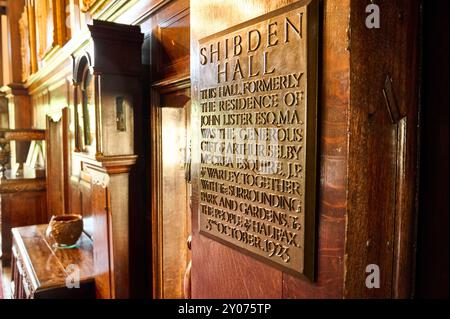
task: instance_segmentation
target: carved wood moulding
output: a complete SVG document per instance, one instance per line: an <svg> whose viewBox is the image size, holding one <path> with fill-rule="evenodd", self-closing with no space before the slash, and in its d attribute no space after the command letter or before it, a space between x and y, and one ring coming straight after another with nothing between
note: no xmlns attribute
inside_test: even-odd
<svg viewBox="0 0 450 319"><path fill-rule="evenodd" d="M40 1L35 1L35 11L36 27L37 31L36 35L37 49L37 56L41 62L45 57L45 56L51 52L54 45L54 16L53 12L54 8L54 0L44 0Z"/></svg>
<svg viewBox="0 0 450 319"><path fill-rule="evenodd" d="M93 13L94 12L103 7L106 3L111 2L108 0L82 0L82 6L81 11L86 13L87 12Z"/></svg>
<svg viewBox="0 0 450 319"><path fill-rule="evenodd" d="M90 164L85 164L85 167L90 178L91 178L91 182L96 185L99 185L104 188L107 188L109 184L110 178L105 169L102 167Z"/></svg>
<svg viewBox="0 0 450 319"><path fill-rule="evenodd" d="M4 194L5 193L30 192L31 191L44 191L46 188L46 182L44 178L40 179L4 179L0 180L0 193Z"/></svg>
<svg viewBox="0 0 450 319"><path fill-rule="evenodd" d="M0 131L0 138L4 138L6 140L24 141L39 140L45 140L45 130L33 129L20 129L16 130L8 129L3 129L1 130Z"/></svg>
<svg viewBox="0 0 450 319"><path fill-rule="evenodd" d="M24 10L19 21L18 20L21 45L21 51L22 73L22 82L26 82L31 72L31 52L29 42L30 35L29 28L28 8L25 6Z"/></svg>
<svg viewBox="0 0 450 319"><path fill-rule="evenodd" d="M122 155L118 156L96 156L96 158L106 170L110 174L115 174L126 173L130 171L131 167L135 164L137 159L137 155Z"/></svg>

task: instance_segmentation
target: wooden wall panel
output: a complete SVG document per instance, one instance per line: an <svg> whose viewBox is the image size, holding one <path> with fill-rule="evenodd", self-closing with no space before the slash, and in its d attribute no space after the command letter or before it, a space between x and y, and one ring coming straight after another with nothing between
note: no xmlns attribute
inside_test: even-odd
<svg viewBox="0 0 450 319"><path fill-rule="evenodd" d="M185 181L185 175L184 162L186 158L186 150L187 132L186 127L190 101L179 107L163 107L161 111L162 165L162 174L161 178L162 194L162 224L163 254L162 258L163 270L163 294L164 298L183 298L183 279L188 261L188 250L186 245L186 241L190 233L189 220L189 206L188 185ZM177 197L177 201L173 200L174 193Z"/></svg>
<svg viewBox="0 0 450 319"><path fill-rule="evenodd" d="M322 297L339 298L343 296L345 226L346 203L347 139L347 111L349 103L349 58L347 32L349 21L349 1L329 1L321 1L322 25L321 49L319 61L320 69L320 130L320 190L319 197L317 282L290 276L232 249L199 235L197 223L197 205L194 201L192 219L193 231L192 294L193 298L212 298L216 297L239 298L318 298ZM217 2L191 1L191 72L193 87L193 97L198 96L197 87L198 75L198 40L206 36L255 17L284 6L295 1L233 1ZM195 120L198 109L198 100L194 98L192 103ZM193 184L193 199L198 198L198 187ZM197 171L195 161L192 170Z"/></svg>
<svg viewBox="0 0 450 319"><path fill-rule="evenodd" d="M283 298L341 298L343 291L345 230L346 222L347 148L347 118L348 114L350 81L349 77L350 59L347 30L343 27L349 23L349 8L350 0L343 0L337 5L332 1L324 1L322 9L321 56L320 64L321 68L319 98L319 156L320 178L318 194L318 211L317 276L314 284L304 280L299 280L287 274L283 274Z"/></svg>
<svg viewBox="0 0 450 319"><path fill-rule="evenodd" d="M160 50L161 63L158 63L158 67L160 75L165 78L181 74L189 74L189 52L190 48L189 33L189 29L190 17L188 7L186 9L178 12L172 17L160 24L159 30Z"/></svg>
<svg viewBox="0 0 450 319"><path fill-rule="evenodd" d="M83 45L82 31L86 30L87 15L79 10L83 1L79 0L39 0L38 2L29 0L9 0L12 30L18 30L17 22L22 14L26 2L29 6L30 27L38 27L37 35L30 32L30 48L23 48L32 50L31 59L39 53L39 61L30 62L36 65L26 83L14 86L12 90L14 106L16 115L16 127L33 127L48 128L49 143L48 148L48 180L49 188L48 199L50 215L60 212L81 213L84 217L85 231L90 235L94 234L95 213L99 214L99 207L105 209L105 194L98 194L91 183L89 172L85 171L82 161L72 156L73 146L73 109L64 110L64 117L58 121L46 121L53 108L73 103L71 80L72 74L72 53ZM116 14L120 6L105 6L94 13L92 17L104 20L138 24L148 18L156 9L166 5L174 7L169 1L158 1L133 1L133 7L128 7L122 16ZM143 192L142 187L131 195L134 209L131 219L133 242L130 249L134 257L133 274L135 282L142 281L144 265L141 261L143 255L143 247L138 248L143 237ZM14 47L14 78L22 80L19 32L14 32L11 43ZM140 172L134 173L138 177L131 182L141 186L144 182L141 172L145 170L145 163L140 165ZM136 133L136 140L143 144L147 136L143 136L141 126ZM105 244L100 239L105 229L98 228L99 246ZM140 144L136 149L140 157L145 158ZM127 85L138 87L139 83L127 81ZM121 242L122 251L126 250L128 242ZM175 64L177 57L172 57L168 64ZM116 63L125 69L131 65ZM62 48L72 35L73 37L69 44ZM135 99L135 104L140 104L140 99ZM141 106L135 107L139 114ZM111 296L101 292L102 297ZM117 1L102 1L110 4ZM128 290L125 286L119 289ZM123 61L131 61L125 57ZM183 0L185 5L189 0ZM169 33L166 37L172 39ZM121 270L121 264L116 268ZM136 288L141 283L135 283ZM66 23L70 25L67 30ZM188 51L188 47L183 50Z"/></svg>
<svg viewBox="0 0 450 319"><path fill-rule="evenodd" d="M46 207L46 190L41 191L36 191L9 193L3 194L1 195L0 206L2 224L0 225L3 231L8 229L9 233L7 237L4 233L2 236L2 261L4 267L9 265L12 243L12 237L10 232L11 228L38 224L42 224L48 222Z"/></svg>
<svg viewBox="0 0 450 319"><path fill-rule="evenodd" d="M110 271L109 259L110 251L109 239L110 237L109 230L107 226L108 224L109 213L104 211L107 206L107 190L100 185L93 185L92 190L92 199L93 225L95 228L94 259L94 266L96 275L95 279L96 287L96 292L97 298L111 298L111 283L112 277Z"/></svg>
<svg viewBox="0 0 450 319"><path fill-rule="evenodd" d="M71 177L69 189L69 211L72 213L77 214L81 214L81 199L80 192L78 188L78 181L75 181L75 180L74 176L73 178Z"/></svg>
<svg viewBox="0 0 450 319"><path fill-rule="evenodd" d="M151 69L149 74L151 86L149 91L151 107L149 111L151 118L151 123L147 128L152 140L150 145L151 163L151 207L151 216L147 223L152 232L152 243L147 247L152 256L153 298L183 298L183 279L190 256L186 243L188 237L190 233L189 186L185 179L185 169L183 165L188 147L188 137L190 118L189 43L190 34L189 23L189 1L185 0L169 1L155 12L146 23L152 26L149 35L149 48L143 50L151 62ZM177 193L177 203L172 201L171 193Z"/></svg>
<svg viewBox="0 0 450 319"><path fill-rule="evenodd" d="M48 87L38 99L34 98L34 109L40 111L35 113L36 117L45 117L46 121L47 137L47 186L48 216L64 214L69 212L68 193L69 174L68 167L68 160L69 148L68 131L69 113L67 107L69 104L69 83L64 77L63 79Z"/></svg>
<svg viewBox="0 0 450 319"><path fill-rule="evenodd" d="M351 33L351 106L349 112L350 124L348 187L348 222L346 252L347 259L346 268L345 293L346 297L370 298L411 297L411 290L413 259L416 180L417 176L418 74L420 1L400 0L380 3L381 17L381 29L366 29L364 12L366 4L358 1L351 1L352 24ZM380 289L367 289L365 281L367 275L365 267L371 263L380 266Z"/></svg>
<svg viewBox="0 0 450 319"><path fill-rule="evenodd" d="M84 231L87 232L89 236L93 236L95 231L93 221L94 216L92 208L93 207L92 194L92 184L91 177L88 172L83 171L80 174L81 177L78 185L78 189L80 198L80 213L83 215Z"/></svg>
<svg viewBox="0 0 450 319"><path fill-rule="evenodd" d="M22 82L22 68L21 45L19 22L25 5L25 0L8 0L8 10L7 12L9 24L9 30L10 66L10 82L17 84ZM5 83L5 85L11 84L9 83Z"/></svg>
<svg viewBox="0 0 450 319"><path fill-rule="evenodd" d="M410 278L412 265L414 238L411 226L414 209L417 125L417 85L419 0L381 2L382 30L365 28L365 2L346 0L321 0L321 10L319 123L320 133L318 215L317 282L290 276L220 244L198 235L196 207L193 203L193 297L279 298L348 297L406 297L410 295ZM107 6L95 14L122 23L138 24L161 44L149 53L152 69L149 76L162 88L189 74L189 62L186 58L190 43L194 117L198 106L196 86L198 79L198 39L289 4L296 0L207 0L149 1L139 1L120 16L116 16ZM71 74L70 46L65 55L55 50L54 56L48 56L49 66L53 57L59 58L52 69L41 70L24 88L17 84L21 79L20 46L16 23L23 10L24 0L10 0L12 60L12 91L17 127L45 126L45 110L48 104L58 103L49 99L54 94L52 85ZM52 146L49 155L52 189L49 195L50 211L60 210L62 206L74 213L81 213L94 218L104 207L105 191L95 191L87 174L80 177L81 164L73 161L62 167L56 163L66 149ZM365 266L371 262L381 266L382 289L368 291L365 286ZM71 25L79 28L86 18L73 10L80 0L67 0L72 11L70 17ZM57 143L59 139L71 139L70 131L65 138L57 124L49 124L50 142ZM384 98L383 91L389 75L395 103ZM70 127L72 113L67 111L66 123L60 125ZM388 103L390 108L398 106L398 117L388 112ZM184 36L191 20L191 40ZM57 95L70 96L65 87ZM35 106L34 120L29 103ZM60 170L68 172L61 181ZM61 204L61 190L67 194ZM87 222L87 229L93 229L93 223ZM160 137L152 135L152 144ZM194 186L193 198L199 197ZM105 237L108 230L102 229L101 234ZM168 98L161 103L173 103ZM143 133L139 141L148 137Z"/></svg>
<svg viewBox="0 0 450 319"><path fill-rule="evenodd" d="M47 125L47 134L48 138L47 145L47 190L48 216L64 214L65 212L65 206L64 177L65 173L64 166L64 151L63 128L62 121L54 122L48 118Z"/></svg>
<svg viewBox="0 0 450 319"><path fill-rule="evenodd" d="M247 256L221 244L198 234L196 223L197 219L193 219L192 266L191 274L192 282L192 298L210 298L261 299L265 298L274 299L282 298L282 273L278 270L262 263L249 256Z"/></svg>

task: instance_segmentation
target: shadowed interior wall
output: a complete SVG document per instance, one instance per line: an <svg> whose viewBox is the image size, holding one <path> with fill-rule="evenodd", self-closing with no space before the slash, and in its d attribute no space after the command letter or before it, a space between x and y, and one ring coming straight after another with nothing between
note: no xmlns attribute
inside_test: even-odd
<svg viewBox="0 0 450 319"><path fill-rule="evenodd" d="M448 12L448 1L425 1L423 10L424 14L423 21L424 25L423 42L423 74L422 123L420 187L420 214L418 220L418 246L417 265L416 296L420 298L448 298L449 294L449 200L448 196L449 192L449 129L448 125L449 113L449 102L448 89L449 85L448 42L448 31L449 27Z"/></svg>

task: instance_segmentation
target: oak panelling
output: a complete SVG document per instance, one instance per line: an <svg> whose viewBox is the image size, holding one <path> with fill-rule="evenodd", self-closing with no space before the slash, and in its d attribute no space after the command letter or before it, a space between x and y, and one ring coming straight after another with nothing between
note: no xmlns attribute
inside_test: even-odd
<svg viewBox="0 0 450 319"><path fill-rule="evenodd" d="M93 206L92 197L92 187L91 176L87 172L83 171L80 174L80 181L78 185L78 189L80 196L80 211L83 216L84 230L89 236L93 236L95 231L93 221L94 215L93 217L92 204Z"/></svg>
<svg viewBox="0 0 450 319"><path fill-rule="evenodd" d="M67 40L67 30L66 21L68 21L66 15L66 9L69 4L69 0L41 0L33 2L34 13L36 33L36 37L31 41L36 41L36 46L39 68L42 68L46 66L48 58L55 50L63 46Z"/></svg>
<svg viewBox="0 0 450 319"><path fill-rule="evenodd" d="M94 260L96 291L97 298L111 298L111 283L112 277L110 271L109 259L110 257L110 244L109 246L110 231L107 226L109 224L108 220L111 215L105 209L107 206L107 190L100 185L93 184L92 189L92 202L93 224L95 231Z"/></svg>
<svg viewBox="0 0 450 319"><path fill-rule="evenodd" d="M46 206L46 193L45 189L43 191L27 191L12 193L1 194L1 212L2 244L2 262L4 266L9 266L9 262L10 258L12 241L11 234L11 229L15 227L39 224L48 222ZM39 183L37 180L34 180L35 185ZM45 188L45 184L43 181L43 187Z"/></svg>
<svg viewBox="0 0 450 319"><path fill-rule="evenodd" d="M5 129L9 128L9 119L10 117L8 107L8 101L6 97L4 96L0 96L0 129ZM1 68L1 64L0 66Z"/></svg>
<svg viewBox="0 0 450 319"><path fill-rule="evenodd" d="M320 115L320 171L317 266L317 281L313 283L284 274L281 297L289 298L336 297L408 297L410 293L414 238L414 206L417 157L417 74L419 1L404 1L383 3L381 10L383 31L365 27L365 3L356 1L321 1L322 12L321 51L319 62L321 70ZM197 98L198 60L198 39L286 4L285 2L267 2L241 1L237 3L231 0L223 2L192 2L191 65L193 92L193 120L197 117L198 104ZM220 264L212 264L211 259L234 259L229 255L235 255L237 260L243 260L243 256L198 235L196 215L198 207L194 202L193 213L193 248L192 281L193 297L207 297L211 295L232 296L239 284L232 273L222 272ZM366 266L372 263L379 264L381 272L381 289L366 289ZM198 187L195 176L198 172L197 159L193 163L194 175L193 198L198 198ZM221 276L225 276L231 282L221 286L216 284ZM393 118L395 105L399 110L399 116ZM244 269L245 265L237 265L235 270ZM276 280L267 285L277 287ZM214 257L206 249L212 250L214 245ZM193 150L198 152L194 140ZM249 296L254 291L250 285Z"/></svg>
<svg viewBox="0 0 450 319"><path fill-rule="evenodd" d="M35 73L36 72L38 68L37 61L37 57L36 52L37 54L36 45L37 45L36 40L36 32L35 15L34 4L32 0L26 0L26 7L28 18L29 37L30 37L28 40L30 53L30 57L31 73Z"/></svg>
<svg viewBox="0 0 450 319"><path fill-rule="evenodd" d="M189 10L189 1L185 0L170 1L153 14L149 20L151 27L151 34L152 40L150 56L152 68L151 82L162 81L168 78L172 78L183 77L189 74L189 42L190 34L189 23L190 19Z"/></svg>
<svg viewBox="0 0 450 319"><path fill-rule="evenodd" d="M160 99L160 103L161 107L174 107L181 108L185 106L190 100L190 86L189 88L183 89L162 94L161 93Z"/></svg>
<svg viewBox="0 0 450 319"><path fill-rule="evenodd" d="M81 0L44 0L38 5L54 3L53 12L40 12L44 14L39 16L40 24L45 25L45 13L53 13L48 15L49 21L49 32L39 32L38 36L42 40L41 51L40 69L34 68L37 73L31 75L26 84L26 90L21 86L14 87L14 100L18 101L16 108L17 127L28 127L35 126L43 128L47 127L47 109L59 105L62 100L70 105L73 101L71 88L66 92L66 86L59 87L59 82L72 77L72 62L70 54L82 44L84 39L81 35L80 28L85 29L85 16L76 10L81 7ZM50 140L55 143L59 140L63 140L66 144L53 146L49 145L49 183L50 187L49 200L52 211L60 210L84 214L85 232L92 235L94 231L94 218L96 206L105 208L105 200L103 195L97 195L88 178L80 173L83 168L83 163L78 159L72 158L73 144L73 136L70 130L73 123L73 112L68 108L60 122L48 124ZM133 207L130 211L130 223L137 225L134 229L130 230L132 238L130 253L136 266L133 270L134 282L142 280L143 275L134 270L147 267L141 261L143 250L138 247L143 240L143 225L141 217L144 194L139 190L132 193ZM111 67L109 72L116 70L141 72L140 65L136 65L139 49L134 57L130 57L128 53L129 48L120 43L116 47L105 53L116 52L114 62L107 59L99 59L98 66ZM133 19L127 23L148 19L150 12L155 13L159 9L165 6L170 1L133 1L133 7L128 8L121 19ZM11 0L13 8L10 12L19 17L23 10L22 1ZM139 187L145 182L141 173L145 168L145 164L140 166L139 172L134 174L140 178L131 181ZM65 30L66 20L70 25L70 34L76 36L62 50L59 46L69 39L69 29ZM135 135L142 134L136 139L142 143L148 138L140 130ZM127 86L141 87L139 82L125 81ZM36 39L30 39L30 49L36 51ZM107 85L116 85L119 89L124 87L124 83L114 83L110 80ZM119 243L121 251L126 251L128 243ZM19 54L17 59L20 59L20 45L13 44ZM107 18L119 22L116 15ZM98 54L102 56L101 48L96 47ZM133 102L140 104L140 100L136 97ZM177 7L170 3L171 11ZM120 231L127 230L125 223ZM127 294L125 285L120 288ZM184 1L184 7L188 6L189 1ZM69 5L70 12L66 12L66 5ZM174 13L164 18L166 21ZM58 161L62 157L68 161ZM33 15L37 8L32 7ZM63 170L63 178L59 177ZM21 65L17 62L15 68ZM19 67L17 73L21 74ZM32 100L30 108L30 95ZM29 22L35 24L35 20ZM51 32L52 26L55 32ZM104 102L110 104L110 100Z"/></svg>
<svg viewBox="0 0 450 319"><path fill-rule="evenodd" d="M282 273L276 269L260 262L251 257L238 252L230 248L203 236L199 236L197 230L197 218L192 220L193 231L195 242L192 242L192 268L191 272L192 288L192 298L211 298L262 299L264 298L275 299L282 297Z"/></svg>
<svg viewBox="0 0 450 319"><path fill-rule="evenodd" d="M139 82L133 77L127 78L109 74L102 75L102 90L112 92L114 92L114 94L102 97L102 104L106 106L102 108L103 121L102 140L103 155L114 156L132 153L134 149L134 140L130 142L126 135L116 129L116 114L115 107L117 97L121 97L125 99L124 106L126 129L129 134L134 134L134 110L133 106L138 103L130 92L136 91L136 88L139 87ZM105 120L109 118L109 122ZM120 148L116 146L120 144Z"/></svg>
<svg viewBox="0 0 450 319"><path fill-rule="evenodd" d="M348 41L345 25L349 23L348 17L350 0L338 2L324 0L322 8L321 39L321 52L319 84L319 137L320 143L319 148L320 178L318 196L318 233L316 282L312 283L305 280L300 280L287 274L283 274L283 298L341 298L343 290L344 266L344 255L346 211L347 155L347 123L350 81L349 77L350 59L350 54L347 49Z"/></svg>
<svg viewBox="0 0 450 319"><path fill-rule="evenodd" d="M31 101L29 96L25 92L13 90L14 96L10 99L9 103L12 103L14 110L14 124L16 129L23 128L28 128L32 127L32 114Z"/></svg>
<svg viewBox="0 0 450 319"><path fill-rule="evenodd" d="M64 167L64 151L63 128L62 121L54 122L49 118L47 116L47 134L48 138L47 145L47 192L48 216L64 214L65 210L64 174L65 174Z"/></svg>
<svg viewBox="0 0 450 319"><path fill-rule="evenodd" d="M348 212L348 221L346 251L346 261L345 296L351 298L407 298L411 296L411 285L413 261L414 232L417 153L419 21L420 1L400 0L380 3L382 29L366 29L364 12L366 4L358 1L351 1L351 96L349 119ZM365 270L368 264L377 264L380 269L380 289L367 289L365 284L366 274ZM397 106L399 112L397 118L394 111Z"/></svg>
<svg viewBox="0 0 450 319"><path fill-rule="evenodd" d="M130 251L134 251L135 243L130 241L130 237L129 184L129 171L135 163L137 156L133 151L134 140L133 105L140 103L140 74L142 70L141 57L142 35L137 27L127 26L96 20L89 28L93 46L86 48L92 58L92 66L95 74L96 138L97 154L79 152L76 156L81 162L81 168L72 168L74 176L81 169L80 178L82 211L85 217L88 210L95 210L94 240L94 246L98 241L101 252L96 255L94 263L99 265L99 282L102 287L98 292L100 297L123 298L130 298ZM121 132L117 127L116 102L119 97L126 103L126 132ZM101 195L94 197L92 186L99 184L107 188ZM76 56L75 71L80 70L79 57L85 53L79 51ZM144 213L140 209L133 214ZM110 272L109 289L107 276ZM133 257L138 255L134 252Z"/></svg>
<svg viewBox="0 0 450 319"><path fill-rule="evenodd" d="M70 179L69 194L69 209L71 213L77 214L81 214L81 199L80 192L78 189L78 178L76 177L71 177Z"/></svg>
<svg viewBox="0 0 450 319"><path fill-rule="evenodd" d="M42 0L40 1L35 1L34 10L35 8L36 30L37 53L38 59L39 67L43 67L43 60L45 56L49 53L52 48L54 44L54 34L56 35L55 29L54 12L54 0Z"/></svg>
<svg viewBox="0 0 450 319"><path fill-rule="evenodd" d="M151 223L148 217L149 227L152 231L152 239L151 250L152 256L153 298L183 298L183 277L188 263L189 253L186 244L187 237L190 232L190 223L188 202L189 194L188 184L184 181L184 168L180 153L185 153L188 146L186 136L189 130L190 91L189 70L189 39L190 35L189 22L189 1L182 0L163 3L151 16L146 23L152 28L149 37L150 49L144 50L148 55L151 69L149 81L153 84L150 89L151 100L149 133L151 137L150 148L151 160ZM184 136L183 140L177 140L175 145L170 146L167 141L172 138L174 133ZM173 203L169 193L177 193L177 203ZM182 163L173 163L175 157ZM170 152L177 152L171 157ZM163 148L167 154L163 155Z"/></svg>
<svg viewBox="0 0 450 319"><path fill-rule="evenodd" d="M63 109L62 121L63 131L62 137L63 141L63 168L64 174L63 172L64 194L65 199L64 202L64 206L65 212L70 213L70 183L70 162L69 155L71 151L70 146L69 134L70 116L70 111L68 107Z"/></svg>
<svg viewBox="0 0 450 319"><path fill-rule="evenodd" d="M53 42L58 45L62 47L70 38L70 25L67 23L70 12L69 10L70 0L54 0L54 13L53 17L55 25L55 31Z"/></svg>
<svg viewBox="0 0 450 319"><path fill-rule="evenodd" d="M19 30L21 39L21 50L22 72L22 82L26 82L32 70L31 67L31 60L32 56L30 48L29 41L31 35L29 23L28 10L27 6L25 6L22 13L20 20L17 22L19 26Z"/></svg>
<svg viewBox="0 0 450 319"><path fill-rule="evenodd" d="M119 214L118 212L128 211L129 197L129 189L121 185L128 185L128 173L110 175L110 183L108 188L106 204L107 203L108 211L111 221L109 225L110 236L109 243L112 247L110 249L110 263L113 291L112 298L129 298L130 294L129 254L130 252L130 240L128 235L129 231L129 214ZM118 208L116 212L112 210L114 207Z"/></svg>
<svg viewBox="0 0 450 319"><path fill-rule="evenodd" d="M161 125L162 129L161 133L162 143L162 174L161 178L162 194L162 234L163 254L162 258L163 274L163 298L183 298L183 278L188 262L188 250L186 245L186 241L190 233L190 229L188 185L185 180L185 163L187 148L187 128L190 105L190 98L184 104L178 105L163 105L161 112ZM178 200L173 200L175 195Z"/></svg>
<svg viewBox="0 0 450 319"><path fill-rule="evenodd" d="M67 148L68 113L63 108L68 105L68 89L67 82L64 80L51 87L47 94L46 101L43 103L49 105L46 118L47 134L47 184L48 216L57 215L66 213L67 203L66 203L68 195L66 192L68 155Z"/></svg>
<svg viewBox="0 0 450 319"><path fill-rule="evenodd" d="M189 53L190 47L189 28L190 18L188 9L185 9L166 21L160 24L160 51L161 63L158 63L160 76L163 78L170 77L176 75L189 74Z"/></svg>
<svg viewBox="0 0 450 319"><path fill-rule="evenodd" d="M7 33L5 29L6 24L3 23L6 22L6 18L3 14L3 16L0 16L0 33L1 37L0 42L0 87L4 86L5 84L5 79L7 76L9 67L7 63L7 54L4 54L7 52L5 44L7 43L7 38L4 37L8 34ZM4 11L7 8L1 7L0 10Z"/></svg>
<svg viewBox="0 0 450 319"><path fill-rule="evenodd" d="M66 58L68 59L62 61L58 64L52 68L50 72L48 68L44 68L40 72L44 73L38 76L32 77L31 82L27 83L28 87L28 91L33 97L44 92L48 88L55 83L59 82L64 78L71 80L72 74L72 62L70 57Z"/></svg>
<svg viewBox="0 0 450 319"><path fill-rule="evenodd" d="M46 129L47 125L47 116L45 113L45 109L47 108L48 102L48 91L43 91L38 94L32 95L30 96L32 106L33 114L33 127L41 129Z"/></svg>
<svg viewBox="0 0 450 319"><path fill-rule="evenodd" d="M198 232L198 200L199 196L198 175L199 152L197 134L201 134L195 130L199 107L198 96L199 63L198 40L209 35L263 14L282 7L295 1L208 1L191 1L191 67L192 91L193 159L192 168L193 176L192 231L193 235L192 244L192 298L270 298L295 297L301 294L307 295L315 292L313 283L304 281L303 286L294 287L301 279L292 278L273 268L239 252L202 236ZM336 80L345 80L348 69L344 67L334 74ZM336 12L344 8L339 1L332 1L327 5L331 8L335 8ZM336 30L330 30L332 38L335 32L340 32L346 29L345 21L341 21ZM343 234L345 224L339 220L337 229ZM336 266L327 277L339 276L335 269L340 269ZM328 236L329 226L320 233ZM334 242L334 237L329 240L325 237L325 243ZM336 231L334 227L329 230ZM339 249L343 250L343 244Z"/></svg>
<svg viewBox="0 0 450 319"><path fill-rule="evenodd" d="M25 4L25 0L8 0L8 6L7 13L9 25L9 42L10 54L9 58L11 70L10 69L11 82L17 84L22 82L22 69L21 46L21 41L20 36L19 25L18 21L20 20ZM11 83L3 83L7 85Z"/></svg>

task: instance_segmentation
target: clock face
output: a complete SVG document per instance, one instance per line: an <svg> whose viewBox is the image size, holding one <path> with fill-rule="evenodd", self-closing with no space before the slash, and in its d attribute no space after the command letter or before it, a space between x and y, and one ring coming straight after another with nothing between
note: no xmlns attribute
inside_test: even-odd
<svg viewBox="0 0 450 319"><path fill-rule="evenodd" d="M78 116L79 128L80 139L82 143L81 149L90 153L93 152L94 145L95 141L95 96L94 81L93 76L88 66L85 67L83 74L83 78L82 82L80 86L80 102L78 106L77 112Z"/></svg>

